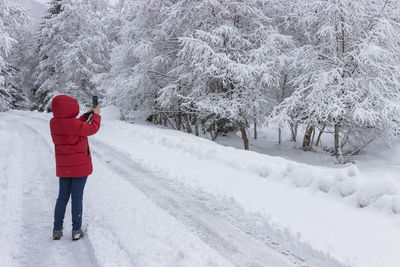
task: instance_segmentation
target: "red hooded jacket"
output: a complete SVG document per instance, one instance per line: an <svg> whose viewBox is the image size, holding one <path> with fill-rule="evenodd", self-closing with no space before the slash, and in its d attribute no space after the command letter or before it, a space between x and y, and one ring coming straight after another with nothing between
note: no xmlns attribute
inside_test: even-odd
<svg viewBox="0 0 400 267"><path fill-rule="evenodd" d="M79 114L79 108L78 101L75 99L66 95L59 95L53 98L52 103L53 118L50 121L50 127L52 139L55 146L56 172L56 176L61 177L82 177L87 176L92 173L92 164L90 151L87 137L96 133L100 129L101 116L97 114L92 115L91 123L86 123L86 116L82 115L79 119L75 117Z"/></svg>

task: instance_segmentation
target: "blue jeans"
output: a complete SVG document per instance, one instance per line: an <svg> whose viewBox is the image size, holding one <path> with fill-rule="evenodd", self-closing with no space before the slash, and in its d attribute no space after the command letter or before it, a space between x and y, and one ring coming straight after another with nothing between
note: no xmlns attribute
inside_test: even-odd
<svg viewBox="0 0 400 267"><path fill-rule="evenodd" d="M72 202L72 206L71 210L72 216L72 222L73 230L77 230L81 229L82 221L82 213L83 207L82 202L84 189L87 177L72 178L60 177L59 180L59 193L55 208L54 217L54 230L59 230L63 229L63 223L66 207L71 195Z"/></svg>

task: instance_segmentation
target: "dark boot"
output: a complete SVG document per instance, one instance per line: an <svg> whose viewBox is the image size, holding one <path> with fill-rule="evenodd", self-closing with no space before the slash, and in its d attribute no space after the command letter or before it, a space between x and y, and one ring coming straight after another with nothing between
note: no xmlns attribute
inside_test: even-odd
<svg viewBox="0 0 400 267"><path fill-rule="evenodd" d="M63 230L53 230L53 240L60 240L60 239L63 235Z"/></svg>
<svg viewBox="0 0 400 267"><path fill-rule="evenodd" d="M72 239L75 240L73 241L78 240L82 237L83 237L83 232L80 228L79 230L72 230Z"/></svg>

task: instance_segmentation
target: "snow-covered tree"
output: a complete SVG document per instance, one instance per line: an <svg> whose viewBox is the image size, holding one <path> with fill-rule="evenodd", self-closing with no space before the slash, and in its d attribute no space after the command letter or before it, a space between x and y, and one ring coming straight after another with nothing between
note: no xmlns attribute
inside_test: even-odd
<svg viewBox="0 0 400 267"><path fill-rule="evenodd" d="M17 43L27 19L22 8L8 0L0 0L0 111L6 110L12 107L19 106L18 102L25 99L24 95L20 89L15 87L11 82L12 78L11 77L15 72L15 68L10 61L10 53L13 46Z"/></svg>
<svg viewBox="0 0 400 267"><path fill-rule="evenodd" d="M230 129L241 129L246 149L248 146L246 130L250 122L262 121L275 103L276 90L280 87L282 69L288 57L288 52L292 46L291 38L280 34L270 23L264 12L267 7L263 5L263 1L219 1L215 0L201 1L164 1L154 0L145 2L129 2L128 7L132 10L120 32L121 42L113 51L111 72L103 77L102 87L107 88L113 102L121 106L124 112L139 111L147 118L159 122L173 118L178 129L185 127L187 131L191 131L191 124L195 123L195 133L198 134L198 122L200 119L204 127L215 139L219 131L218 127L228 122Z"/></svg>
<svg viewBox="0 0 400 267"><path fill-rule="evenodd" d="M394 14L395 10L399 10L398 2L387 3L380 3L370 0L357 1L343 0L327 0L323 1L298 1L295 16L302 34L307 40L297 51L294 64L300 73L292 80L292 84L296 87L296 91L275 109L274 115L282 121L289 120L295 118L308 126L306 136L310 137L311 133L316 125L326 124L334 130L334 145L336 158L341 156L341 149L344 144L340 142L340 133L348 134L356 129L361 129L375 137L385 131L387 136L393 134L398 127L399 106L394 103L399 103L399 62L400 41L398 20Z"/></svg>
<svg viewBox="0 0 400 267"><path fill-rule="evenodd" d="M14 99L12 107L15 108L22 108L27 109L29 106L29 97L30 91L33 87L34 79L33 72L38 63L37 56L35 52L35 41L29 28L21 29L16 42L13 46L9 53L8 60L10 66L12 66L5 80L8 87L14 89Z"/></svg>
<svg viewBox="0 0 400 267"><path fill-rule="evenodd" d="M119 35L119 44L113 49L111 63L112 67L110 73L102 77L102 83L101 87L108 92L110 101L120 106L124 114L132 116L132 112L143 118L151 118L160 111L159 106L156 100L158 96L158 90L168 84L168 70L171 63L169 49L169 38L166 32L161 29L160 24L165 20L165 9L170 5L169 1L154 0L146 2L136 1L130 1L123 4L125 9L128 9L124 13L124 19Z"/></svg>
<svg viewBox="0 0 400 267"><path fill-rule="evenodd" d="M100 15L96 0L86 1L60 0L53 0L48 10L41 27L38 46L40 61L36 71L37 78L35 85L34 96L37 102L39 110L48 109L50 101L54 95L61 93L65 93L82 100L86 102L90 100L90 95L98 93L94 85L93 79L96 74L107 72L109 64L109 43L107 38L104 33L104 28L100 21Z"/></svg>
<svg viewBox="0 0 400 267"><path fill-rule="evenodd" d="M141 117L157 123L162 123L191 132L193 127L198 136L200 127L214 139L222 132L240 130L246 150L248 146L248 130L252 124L256 134L257 124L263 123L270 113L280 129L289 122L292 133L292 140L296 140L298 123L303 124L306 129L303 142L305 150L314 144L313 137L317 128L321 128L316 144L324 131L334 131L335 155L339 157L344 146L357 137L358 143L353 152L363 146L359 133L364 131L365 143L379 136L391 136L398 131L397 117L399 48L398 21L399 4L390 0L382 3L372 0L351 1L347 0L266 0L233 0L189 0L152 0L144 2L139 1L121 1L103 21L109 38L115 44L111 58L111 71L96 75L96 80L111 102L120 106L124 115Z"/></svg>
<svg viewBox="0 0 400 267"><path fill-rule="evenodd" d="M212 119L211 127L215 127L215 121L224 120L232 122L240 129L244 143L244 147L248 150L248 139L246 131L250 121L263 121L275 103L275 93L280 83L282 69L288 57L288 52L292 46L292 42L290 38L279 33L270 23L264 12L264 7L262 1L199 1L191 3L193 19L196 23L191 35L179 38L183 46L178 55L179 65L173 72L178 78L171 84L161 90L162 94L173 95L180 95L183 101L181 105L201 114L206 118ZM182 10L184 18L189 7Z"/></svg>

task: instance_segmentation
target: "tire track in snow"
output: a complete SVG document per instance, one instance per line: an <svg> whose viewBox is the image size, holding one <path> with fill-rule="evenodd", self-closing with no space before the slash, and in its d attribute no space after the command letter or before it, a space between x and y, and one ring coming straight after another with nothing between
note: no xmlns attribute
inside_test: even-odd
<svg viewBox="0 0 400 267"><path fill-rule="evenodd" d="M97 144L91 148L93 155L107 166L111 170L127 180L151 199L159 206L167 211L194 231L204 242L212 247L233 264L239 266L307 266L304 262L292 255L285 255L268 247L263 243L242 231L234 225L219 216L213 211L208 209L194 197L189 196L194 192L187 192L182 188L174 188L175 185L168 184L160 179L156 178L151 174L145 171L136 163L129 159L119 152L115 151L107 145L96 140L91 140L92 144Z"/></svg>

